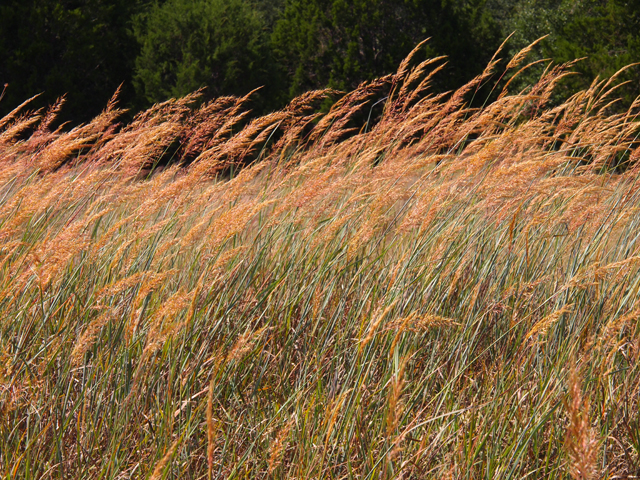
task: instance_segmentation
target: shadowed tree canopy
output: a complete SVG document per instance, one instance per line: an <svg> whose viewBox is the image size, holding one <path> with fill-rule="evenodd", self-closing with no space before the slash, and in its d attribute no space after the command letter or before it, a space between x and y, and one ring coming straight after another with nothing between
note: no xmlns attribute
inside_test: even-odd
<svg viewBox="0 0 640 480"><path fill-rule="evenodd" d="M74 122L88 120L101 111L120 84L124 83L121 99L126 103L133 100L134 93L131 83L134 61L138 51L137 44L129 30L131 16L140 8L140 0L3 0L0 4L0 89L5 82L9 84L5 97L0 104L0 114L5 113L35 94L43 93L34 106L50 104L59 96L67 94L67 102L61 116Z"/></svg>
<svg viewBox="0 0 640 480"><path fill-rule="evenodd" d="M156 3L135 22L135 35L141 46L140 54L136 60L134 81L138 92L149 102L161 101L171 97L181 97L201 87L207 87L207 96L216 96L232 94L242 95L258 87L266 87L259 97L266 104L277 88L276 70L271 59L268 31L269 25L277 13L274 4L267 2L259 8L256 4L243 0L169 0L162 4Z"/></svg>
<svg viewBox="0 0 640 480"><path fill-rule="evenodd" d="M530 55L532 59L548 58L558 63L582 59L572 69L579 73L565 79L559 92L563 95L569 92L588 87L595 77L607 77L624 67L640 60L640 0L490 0L489 6L498 20L505 35L511 31L515 32L510 44L510 53L514 53L544 35L549 36L538 45ZM637 94L637 86L640 82L640 68L634 67L622 74L619 80L632 82L626 87L622 87L619 92L629 103ZM531 83L540 73L541 67L524 73L516 85L523 86Z"/></svg>
<svg viewBox="0 0 640 480"><path fill-rule="evenodd" d="M426 38L432 37L426 48L426 56L449 55L451 65L441 80L440 88L453 88L483 69L499 42L499 28L488 16L482 0L474 0L458 2L431 0L287 0L282 14L276 25L273 37L273 45L279 62L288 73L290 94L296 94L308 89L327 85L343 89L354 88L359 82L391 73L415 45Z"/></svg>

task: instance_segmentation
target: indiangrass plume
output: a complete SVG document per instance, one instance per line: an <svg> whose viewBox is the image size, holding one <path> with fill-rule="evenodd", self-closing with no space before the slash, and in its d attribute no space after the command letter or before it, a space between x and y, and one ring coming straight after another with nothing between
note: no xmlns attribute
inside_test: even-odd
<svg viewBox="0 0 640 480"><path fill-rule="evenodd" d="M530 331L525 335L525 340L530 340L535 343L540 341L539 339L544 337L552 326L561 319L563 315L572 311L572 305L566 305L546 316L534 324Z"/></svg>
<svg viewBox="0 0 640 480"><path fill-rule="evenodd" d="M164 475L164 471L167 465L170 461L179 443L179 439L173 443L162 458L157 464L152 473L149 480L158 480L162 479Z"/></svg>
<svg viewBox="0 0 640 480"><path fill-rule="evenodd" d="M566 431L565 446L569 459L569 464L568 468L572 478L576 480L588 480L598 478L597 459L598 442L591 427L589 419L589 402L584 400L581 383L575 366L571 368L568 386L569 391L567 403L567 408L569 416L569 425Z"/></svg>
<svg viewBox="0 0 640 480"><path fill-rule="evenodd" d="M272 474L282 463L284 453L287 447L287 442L290 431L293 425L293 419L290 419L284 426L280 428L270 447L268 466L268 473Z"/></svg>
<svg viewBox="0 0 640 480"><path fill-rule="evenodd" d="M398 426L399 419L402 415L404 408L401 396L404 386L404 373L409 357L405 357L401 360L397 371L390 380L387 417L387 435L390 436L394 433Z"/></svg>
<svg viewBox="0 0 640 480"><path fill-rule="evenodd" d="M93 320L89 323L78 339L71 353L71 362L73 366L79 366L82 362L86 353L92 348L102 328L111 320L117 317L117 310L113 309L108 309L101 313Z"/></svg>
<svg viewBox="0 0 640 480"><path fill-rule="evenodd" d="M214 418L213 407L214 384L215 378L213 376L208 388L207 401L206 419L207 429L207 454L208 478L211 479L212 477L214 457L215 441L215 437L217 429L217 422Z"/></svg>

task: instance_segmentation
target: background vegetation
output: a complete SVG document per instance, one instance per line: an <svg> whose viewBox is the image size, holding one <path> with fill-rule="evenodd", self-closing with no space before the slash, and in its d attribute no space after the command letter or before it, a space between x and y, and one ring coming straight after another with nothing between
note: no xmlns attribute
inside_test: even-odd
<svg viewBox="0 0 640 480"><path fill-rule="evenodd" d="M432 37L421 54L424 58L447 54L450 64L432 85L436 93L457 88L480 72L505 37L516 31L509 47L512 54L543 35L550 35L533 53L539 58L553 58L557 63L587 56L575 69L582 74L564 82L568 93L583 88L597 75L610 75L618 69L640 59L640 5L637 0L464 0L460 1L420 0L114 0L5 0L0 7L0 84L9 83L0 107L0 114L6 114L31 95L43 93L33 106L46 106L65 94L68 100L61 117L76 124L96 116L117 88L122 83L121 102L134 113L156 102L180 96L206 86L205 98L228 94L243 95L256 88L265 87L253 99L255 110L263 113L282 107L295 96L307 90L327 87L348 91L361 82L389 74L419 41ZM533 68L529 76L522 75L522 87L542 73ZM637 68L629 71L624 78L639 83L640 74ZM634 93L627 88L623 96L629 101Z"/></svg>

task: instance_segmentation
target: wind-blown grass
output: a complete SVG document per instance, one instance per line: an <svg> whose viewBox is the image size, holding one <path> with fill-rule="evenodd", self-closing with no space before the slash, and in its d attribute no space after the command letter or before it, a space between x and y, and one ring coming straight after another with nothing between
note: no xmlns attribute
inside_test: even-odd
<svg viewBox="0 0 640 480"><path fill-rule="evenodd" d="M69 131L49 130L60 103L47 112L15 112L0 121L0 473L5 478L621 478L640 474L639 387L640 192L637 103L624 113L608 113L615 82L605 80L555 106L549 104L554 87L570 66L550 67L535 86L518 94L505 91L481 110L467 107L470 96L493 76L497 60L479 77L450 95L429 95L433 61L416 65L412 54L394 75L364 85L343 97L325 117L314 114L313 104L331 92L310 92L283 111L249 121L245 98L222 98L191 109L197 95L155 106L120 128L115 100L92 122ZM381 96L386 97L380 116L364 115ZM517 69L520 57L508 64L507 76ZM150 174L170 154L173 162Z"/></svg>

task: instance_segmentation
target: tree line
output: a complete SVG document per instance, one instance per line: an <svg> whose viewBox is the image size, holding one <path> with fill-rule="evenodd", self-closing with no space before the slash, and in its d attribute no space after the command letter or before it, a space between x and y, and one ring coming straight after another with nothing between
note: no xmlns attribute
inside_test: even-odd
<svg viewBox="0 0 640 480"><path fill-rule="evenodd" d="M281 107L298 94L317 88L351 89L363 81L391 73L416 44L430 37L421 53L424 57L447 56L448 64L431 86L438 93L458 87L481 71L507 36L513 32L503 56L512 55L543 35L549 35L531 51L531 59L550 59L558 63L586 57L574 66L578 75L570 76L562 87L570 91L588 86L595 76L606 76L631 63L640 61L640 0L181 0L4 0L0 6L0 89L5 84L0 114L4 114L34 94L41 94L33 105L47 105L66 94L63 118L74 123L85 121L100 112L119 85L121 104L134 112L155 103L186 94L205 86L204 96L244 95L255 89L254 109L262 113ZM640 70L636 66L620 76L630 83L619 90L623 97L631 98L640 83ZM540 72L533 68L522 74L519 81L522 87Z"/></svg>

